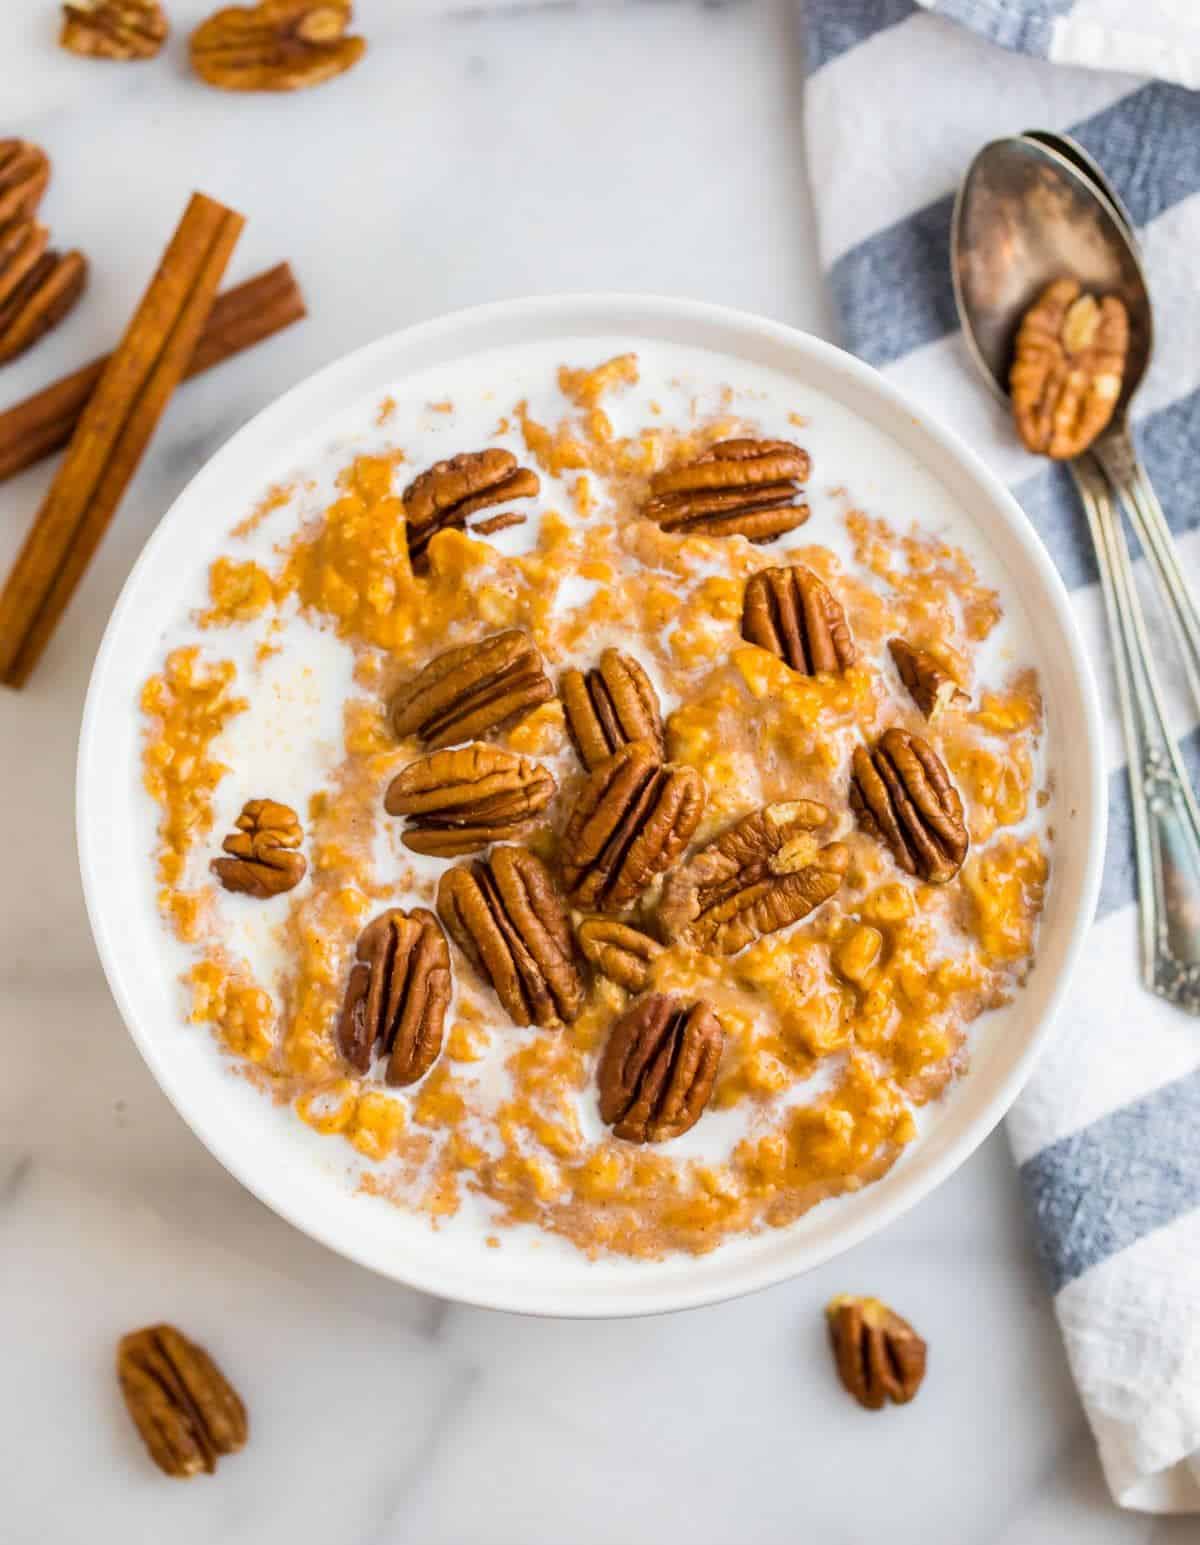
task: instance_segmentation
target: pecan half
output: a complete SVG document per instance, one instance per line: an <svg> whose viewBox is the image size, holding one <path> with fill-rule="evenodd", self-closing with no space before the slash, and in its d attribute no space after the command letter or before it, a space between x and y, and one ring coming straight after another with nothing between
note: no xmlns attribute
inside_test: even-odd
<svg viewBox="0 0 1200 1545"><path fill-rule="evenodd" d="M392 727L399 738L415 735L431 747L450 746L511 725L554 694L538 651L527 635L519 630L508 630L471 644L446 651L430 662L420 673L397 692L391 704Z"/></svg>
<svg viewBox="0 0 1200 1545"><path fill-rule="evenodd" d="M906 1404L916 1396L926 1373L927 1345L910 1324L877 1299L844 1295L833 1298L825 1310L838 1375L844 1387L864 1408L880 1410L889 1399L896 1404Z"/></svg>
<svg viewBox="0 0 1200 1545"><path fill-rule="evenodd" d="M87 273L87 262L77 250L64 254L48 249L49 235L46 228L30 218L13 221L0 230L0 364L17 357L66 317L84 291Z"/></svg>
<svg viewBox="0 0 1200 1545"><path fill-rule="evenodd" d="M36 212L49 181L51 164L45 152L35 144L15 138L0 139L0 227L9 222L31 218Z"/></svg>
<svg viewBox="0 0 1200 1545"><path fill-rule="evenodd" d="M657 693L645 670L635 658L612 647L603 652L599 665L584 672L572 668L560 676L559 694L563 704L568 732L582 764L590 771L619 748L635 740L645 741L655 749L660 759L665 759L665 739Z"/></svg>
<svg viewBox="0 0 1200 1545"><path fill-rule="evenodd" d="M171 1325L159 1324L129 1333L120 1340L117 1353L117 1375L127 1408L156 1466L172 1477L187 1478L202 1472L213 1473L219 1458L242 1449L249 1433L245 1405L209 1355Z"/></svg>
<svg viewBox="0 0 1200 1545"><path fill-rule="evenodd" d="M193 69L208 84L229 91L290 91L314 86L342 74L358 62L367 48L364 38L345 36L353 15L350 0L264 0L259 6L223 8L199 25L190 37L190 53Z"/></svg>
<svg viewBox="0 0 1200 1545"><path fill-rule="evenodd" d="M1121 299L1112 295L1098 300L1071 277L1053 281L1025 314L1018 331L1010 379L1013 412L1020 437L1029 450L1058 459L1070 458L1086 450L1109 424L1121 394L1129 343L1129 318Z"/></svg>
<svg viewBox="0 0 1200 1545"><path fill-rule="evenodd" d="M694 1127L710 1099L723 1048L724 1034L713 1010L705 1001L687 1004L679 998L653 993L633 1004L613 1025L597 1070L601 1117L621 1139L637 1143L667 1141Z"/></svg>
<svg viewBox="0 0 1200 1545"><path fill-rule="evenodd" d="M889 640L889 651L905 686L917 707L928 721L932 722L948 707L967 704L969 698L954 679L929 652L915 648L899 637Z"/></svg>
<svg viewBox="0 0 1200 1545"><path fill-rule="evenodd" d="M900 868L933 884L944 884L956 876L967 854L969 842L961 799L938 755L925 740L895 726L886 731L870 752L860 745L853 753L850 804L862 829L890 848Z"/></svg>
<svg viewBox="0 0 1200 1545"><path fill-rule="evenodd" d="M765 806L738 821L667 877L657 915L662 935L707 952L732 955L760 936L788 926L813 911L836 893L846 872L849 854L839 842L820 847L812 833L827 822L829 811L817 801L802 800Z"/></svg>
<svg viewBox="0 0 1200 1545"><path fill-rule="evenodd" d="M536 855L519 847L497 847L482 861L449 869L442 875L437 896L437 911L448 933L482 977L489 981L514 1024L552 1027L571 1022L580 1011L584 995L565 909L548 870Z"/></svg>
<svg viewBox="0 0 1200 1545"><path fill-rule="evenodd" d="M151 58L159 53L168 35L168 23L158 0L68 0L63 6L63 22L59 40L62 47L81 56L125 61Z"/></svg>
<svg viewBox="0 0 1200 1545"><path fill-rule="evenodd" d="M337 1030L338 1046L343 1056L358 1073L367 1073L376 1046L389 1056L385 1082L396 1087L415 1083L429 1071L441 1050L445 1016L451 993L451 968L448 944L434 914L418 907L410 912L392 908L372 920L359 936Z"/></svg>
<svg viewBox="0 0 1200 1545"><path fill-rule="evenodd" d="M647 984L651 967L656 957L662 953L663 946L640 930L628 926L616 920L595 917L582 920L576 925L576 936L583 954L595 969L610 980L632 992L641 992Z"/></svg>
<svg viewBox="0 0 1200 1545"><path fill-rule="evenodd" d="M222 846L227 857L213 859L211 866L226 890L248 894L261 899L273 897L294 888L304 876L307 866L304 856L297 851L303 839L303 832L295 812L289 807L268 799L256 799L247 802L236 822L237 831L226 837Z"/></svg>
<svg viewBox="0 0 1200 1545"><path fill-rule="evenodd" d="M419 475L403 492L410 561L415 572L427 567L427 548L435 533L448 529L466 530L469 518L479 511L518 498L536 497L541 487L537 472L519 466L513 453L498 447L476 452L462 453L436 464ZM478 523L473 529L485 535L517 522L499 515Z"/></svg>
<svg viewBox="0 0 1200 1545"><path fill-rule="evenodd" d="M639 740L623 747L593 770L579 792L562 836L561 855L564 881L569 897L582 908L617 912L631 905L657 875L671 866L683 851L703 814L706 794L701 776L690 766L660 763L653 747Z"/></svg>
<svg viewBox="0 0 1200 1545"><path fill-rule="evenodd" d="M790 442L741 438L717 442L707 452L682 467L664 469L651 479L651 495L642 512L668 531L716 536L742 535L754 543L766 543L805 523L810 513L808 505L800 501L800 485L811 470L809 454Z"/></svg>
<svg viewBox="0 0 1200 1545"><path fill-rule="evenodd" d="M744 639L779 656L792 670L809 675L844 671L856 661L857 653L840 603L818 576L802 565L765 569L751 576L745 587L741 629Z"/></svg>
<svg viewBox="0 0 1200 1545"><path fill-rule="evenodd" d="M549 771L540 764L509 751L477 743L436 751L407 766L390 784L383 802L389 814L409 817L402 841L413 851L441 856L458 856L519 835L554 796L558 785Z"/></svg>

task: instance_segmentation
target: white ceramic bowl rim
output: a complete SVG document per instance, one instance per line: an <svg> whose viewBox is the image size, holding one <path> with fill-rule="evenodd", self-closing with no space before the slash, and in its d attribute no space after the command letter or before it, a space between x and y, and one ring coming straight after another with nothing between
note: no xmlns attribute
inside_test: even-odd
<svg viewBox="0 0 1200 1545"><path fill-rule="evenodd" d="M466 310L389 335L324 368L257 415L191 480L150 538L122 589L96 659L83 716L78 761L77 834L84 893L98 951L121 1016L163 1091L218 1160L257 1197L297 1227L349 1258L413 1287L480 1306L564 1316L618 1316L659 1312L704 1304L767 1286L820 1264L888 1224L934 1188L964 1161L1009 1109L1046 1040L1094 912L1103 859L1106 795L1098 701L1061 579L1016 501L977 457L871 369L836 347L770 320L694 301L618 293L534 297ZM881 1180L852 1197L817 1209L798 1224L700 1257L609 1267L580 1258L574 1271L504 1270L493 1251L489 1263L459 1261L418 1218L430 1242L398 1249L357 1197L324 1209L278 1165L261 1167L253 1141L243 1141L214 1102L197 1098L180 1047L189 1040L174 1023L163 1034L146 1011L138 959L110 885L114 862L145 863L145 855L114 848L109 815L130 772L127 761L114 773L112 718L130 707L131 670L140 659L138 601L144 582L192 514L202 514L215 486L234 477L246 494L264 483L264 464L354 400L415 370L532 338L597 336L657 338L747 357L783 369L851 406L926 464L988 528L988 540L1019 581L1038 634L1042 666L1055 672L1054 772L1070 804L1071 828L1055 842L1052 886L1036 969L1022 995L1029 1023L998 1054L982 1088L973 1069L957 1086L954 1112Z"/></svg>

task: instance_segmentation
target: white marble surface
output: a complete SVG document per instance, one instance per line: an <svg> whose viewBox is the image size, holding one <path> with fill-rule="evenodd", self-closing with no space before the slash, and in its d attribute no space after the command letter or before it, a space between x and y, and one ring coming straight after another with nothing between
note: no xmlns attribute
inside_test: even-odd
<svg viewBox="0 0 1200 1545"><path fill-rule="evenodd" d="M468 303L537 290L604 287L670 291L735 304L829 332L816 266L801 131L802 68L788 0L710 9L685 3L435 19L386 0L359 0L372 51L356 76L307 96L242 100L207 91L186 78L178 45L154 66L120 68L72 60L54 49L51 0L8 0L0 74L1 128L43 141L57 168L44 212L61 242L81 244L94 261L91 291L69 324L0 381L6 403L111 343L192 186L204 187L250 215L235 275L290 257L312 301L308 324L180 392L93 568L31 687L0 699L0 1029L6 1054L0 1086L0 1538L8 1545L67 1540L525 1545L683 1539L694 1545L808 1540L828 1545L888 1538L890 1545L1183 1545L1200 1525L1122 1515L1109 1505L1032 1256L1004 1138L995 1135L953 1181L883 1236L808 1278L739 1303L655 1321L596 1325L526 1321L446 1305L368 1276L294 1233L228 1179L165 1103L120 1025L98 967L80 900L72 833L73 754L83 691L104 620L139 545L185 480L236 427L283 388L378 332ZM218 1352L250 1399L253 1443L213 1481L173 1487L149 1467L120 1411L110 1367L115 1336L148 1317L175 1318ZM837 1290L877 1291L910 1315L932 1341L931 1375L916 1406L872 1418L835 1387L824 1350L820 1306ZM6 564L47 481L38 470L0 489L0 560ZM206 7L170 0L180 35Z"/></svg>

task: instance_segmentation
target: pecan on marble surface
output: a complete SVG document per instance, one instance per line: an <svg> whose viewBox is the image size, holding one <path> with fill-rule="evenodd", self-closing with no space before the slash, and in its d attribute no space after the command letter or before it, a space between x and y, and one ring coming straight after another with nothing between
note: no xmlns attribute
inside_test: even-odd
<svg viewBox="0 0 1200 1545"><path fill-rule="evenodd" d="M1129 344L1129 317L1123 302L1113 295L1097 299L1071 277L1052 282L1023 317L1019 328L1010 375L1011 398L1017 429L1027 449L1059 460L1083 453L1106 428L1120 399Z"/></svg>
<svg viewBox="0 0 1200 1545"><path fill-rule="evenodd" d="M558 691L563 705L568 732L582 764L590 771L623 745L639 739L654 747L660 759L665 759L665 739L657 693L641 663L632 656L612 647L603 650L599 664L585 671L573 669L562 672Z"/></svg>
<svg viewBox="0 0 1200 1545"><path fill-rule="evenodd" d="M644 507L644 514L668 531L711 536L742 535L755 544L769 542L806 522L810 513L800 487L810 471L809 454L790 442L741 438L720 441L689 464L660 471L651 479L651 496Z"/></svg>
<svg viewBox="0 0 1200 1545"><path fill-rule="evenodd" d="M913 647L900 637L889 640L889 651L903 683L917 707L928 721L934 722L946 708L967 704L968 696L934 656L927 651Z"/></svg>
<svg viewBox="0 0 1200 1545"><path fill-rule="evenodd" d="M338 1026L337 1039L342 1056L360 1073L367 1073L376 1046L389 1057L385 1082L396 1087L416 1083L429 1071L441 1050L445 1015L451 993L451 965L447 942L436 917L430 911L417 907L410 912L391 908L372 920L359 936Z"/></svg>
<svg viewBox="0 0 1200 1545"><path fill-rule="evenodd" d="M117 1376L127 1408L155 1464L169 1476L186 1479L201 1472L212 1474L220 1457L239 1451L247 1441L248 1427L245 1405L207 1352L170 1325L159 1324L129 1333L120 1340L117 1353Z"/></svg>
<svg viewBox="0 0 1200 1545"><path fill-rule="evenodd" d="M788 926L813 911L836 893L847 869L848 851L839 843L819 844L814 834L829 818L827 807L811 799L765 806L736 822L666 877L657 917L662 936L714 954L733 954L761 936Z"/></svg>
<svg viewBox="0 0 1200 1545"><path fill-rule="evenodd" d="M888 1400L901 1405L915 1398L926 1372L927 1345L910 1324L877 1299L844 1295L833 1298L825 1310L838 1375L845 1388L865 1409L880 1410Z"/></svg>
<svg viewBox="0 0 1200 1545"><path fill-rule="evenodd" d="M153 58L160 52L168 35L167 19L158 0L68 0L63 6L63 19L59 40L62 47L80 56L123 61Z"/></svg>
<svg viewBox="0 0 1200 1545"><path fill-rule="evenodd" d="M343 73L357 63L367 48L363 37L345 35L353 17L350 0L264 0L260 5L222 8L199 25L190 37L190 53L193 70L208 84L228 91L290 91L318 85Z"/></svg>
<svg viewBox="0 0 1200 1545"><path fill-rule="evenodd" d="M857 654L841 604L817 574L800 565L760 570L748 579L744 595L741 629L744 639L775 654L796 672L811 675L842 672L855 663Z"/></svg>
<svg viewBox="0 0 1200 1545"><path fill-rule="evenodd" d="M935 885L948 882L957 874L967 854L969 842L961 799L938 755L924 739L894 726L884 733L871 751L861 745L853 751L850 805L862 829L889 847L902 870Z"/></svg>
<svg viewBox="0 0 1200 1545"><path fill-rule="evenodd" d="M564 882L570 899L581 908L615 913L633 905L654 878L676 862L699 823L705 804L705 787L699 774L691 766L660 763L653 747L639 740L621 748L591 772L579 792L562 836L561 855Z"/></svg>
<svg viewBox="0 0 1200 1545"><path fill-rule="evenodd" d="M35 214L50 179L51 164L45 152L35 144L15 138L2 138L0 142L0 228L11 221L29 219Z"/></svg>
<svg viewBox="0 0 1200 1545"><path fill-rule="evenodd" d="M584 994L565 908L547 868L536 855L520 847L503 846L492 849L486 860L451 868L442 875L437 894L437 911L448 933L480 975L490 983L513 1023L548 1028L571 1022L581 1009Z"/></svg>
<svg viewBox="0 0 1200 1545"><path fill-rule="evenodd" d="M11 221L0 229L0 364L18 357L67 316L83 293L87 275L87 262L79 251L63 253L49 249L48 229L29 216Z"/></svg>
<svg viewBox="0 0 1200 1545"><path fill-rule="evenodd" d="M635 1002L613 1025L597 1070L601 1117L619 1138L636 1143L667 1141L689 1130L698 1120L711 1097L725 1037L711 1006L702 1001L689 1004L680 998L654 993Z"/></svg>
<svg viewBox="0 0 1200 1545"><path fill-rule="evenodd" d="M391 706L392 726L399 739L415 735L429 747L439 748L470 740L511 725L554 695L553 686L545 673L540 654L528 635L514 628L440 654L395 694Z"/></svg>
<svg viewBox="0 0 1200 1545"><path fill-rule="evenodd" d="M388 814L408 818L402 841L412 851L439 856L456 857L520 835L552 799L558 786L550 772L537 762L507 750L473 742L465 746L432 752L406 767L391 781L383 801Z"/></svg>
<svg viewBox="0 0 1200 1545"><path fill-rule="evenodd" d="M237 830L226 837L222 845L226 856L213 860L211 867L225 889L263 899L273 897L292 889L304 876L307 866L304 856L298 851L303 839L303 832L295 812L289 807L269 799L254 799L246 803L236 823Z"/></svg>
<svg viewBox="0 0 1200 1545"><path fill-rule="evenodd" d="M584 956L600 974L631 992L640 992L646 987L652 963L664 948L661 944L640 930L613 919L592 917L581 920L576 927L576 936Z"/></svg>
<svg viewBox="0 0 1200 1545"><path fill-rule="evenodd" d="M480 511L516 499L537 496L541 483L535 471L519 466L513 453L498 447L476 452L462 453L433 465L410 483L402 494L406 518L409 557L415 572L427 567L429 543L437 532L448 529L466 530L468 520ZM504 527L496 523L501 517L494 517L476 524L472 529L486 534ZM515 524L515 520L504 518L503 525Z"/></svg>

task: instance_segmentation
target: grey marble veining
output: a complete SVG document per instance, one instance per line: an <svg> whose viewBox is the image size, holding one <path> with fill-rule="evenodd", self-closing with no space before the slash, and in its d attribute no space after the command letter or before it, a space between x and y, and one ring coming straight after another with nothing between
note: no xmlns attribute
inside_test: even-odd
<svg viewBox="0 0 1200 1545"><path fill-rule="evenodd" d="M372 50L355 76L307 97L240 100L204 90L186 77L177 46L157 65L124 69L68 59L55 50L50 0L16 0L0 72L3 129L42 140L56 161L45 213L59 240L82 245L94 261L91 291L71 322L0 378L6 402L111 345L191 187L202 186L250 215L234 277L290 257L311 299L310 322L180 391L106 542L29 690L0 698L0 1029L6 1058L0 1084L0 1481L3 1545L143 1539L177 1544L512 1545L638 1541L925 1545L1184 1545L1197 1526L1121 1515L1109 1505L1032 1257L1004 1139L995 1135L954 1179L891 1230L808 1278L737 1303L653 1321L592 1325L530 1321L446 1305L367 1275L294 1232L233 1183L166 1104L121 1026L97 965L79 895L72 831L75 737L90 662L122 578L162 511L202 460L257 409L317 367L388 329L466 304L534 290L608 288L675 292L747 307L828 334L801 138L802 69L788 0L533 10L448 19L378 0L357 5ZM173 1317L212 1345L248 1394L253 1442L212 1481L173 1487L150 1469L121 1413L110 1366L115 1337L136 1322ZM928 1387L913 1407L871 1418L845 1400L830 1376L820 1308L833 1291L859 1289L891 1297L931 1339ZM0 488L0 562L8 563L47 480L38 470ZM178 38L210 7L170 0Z"/></svg>

